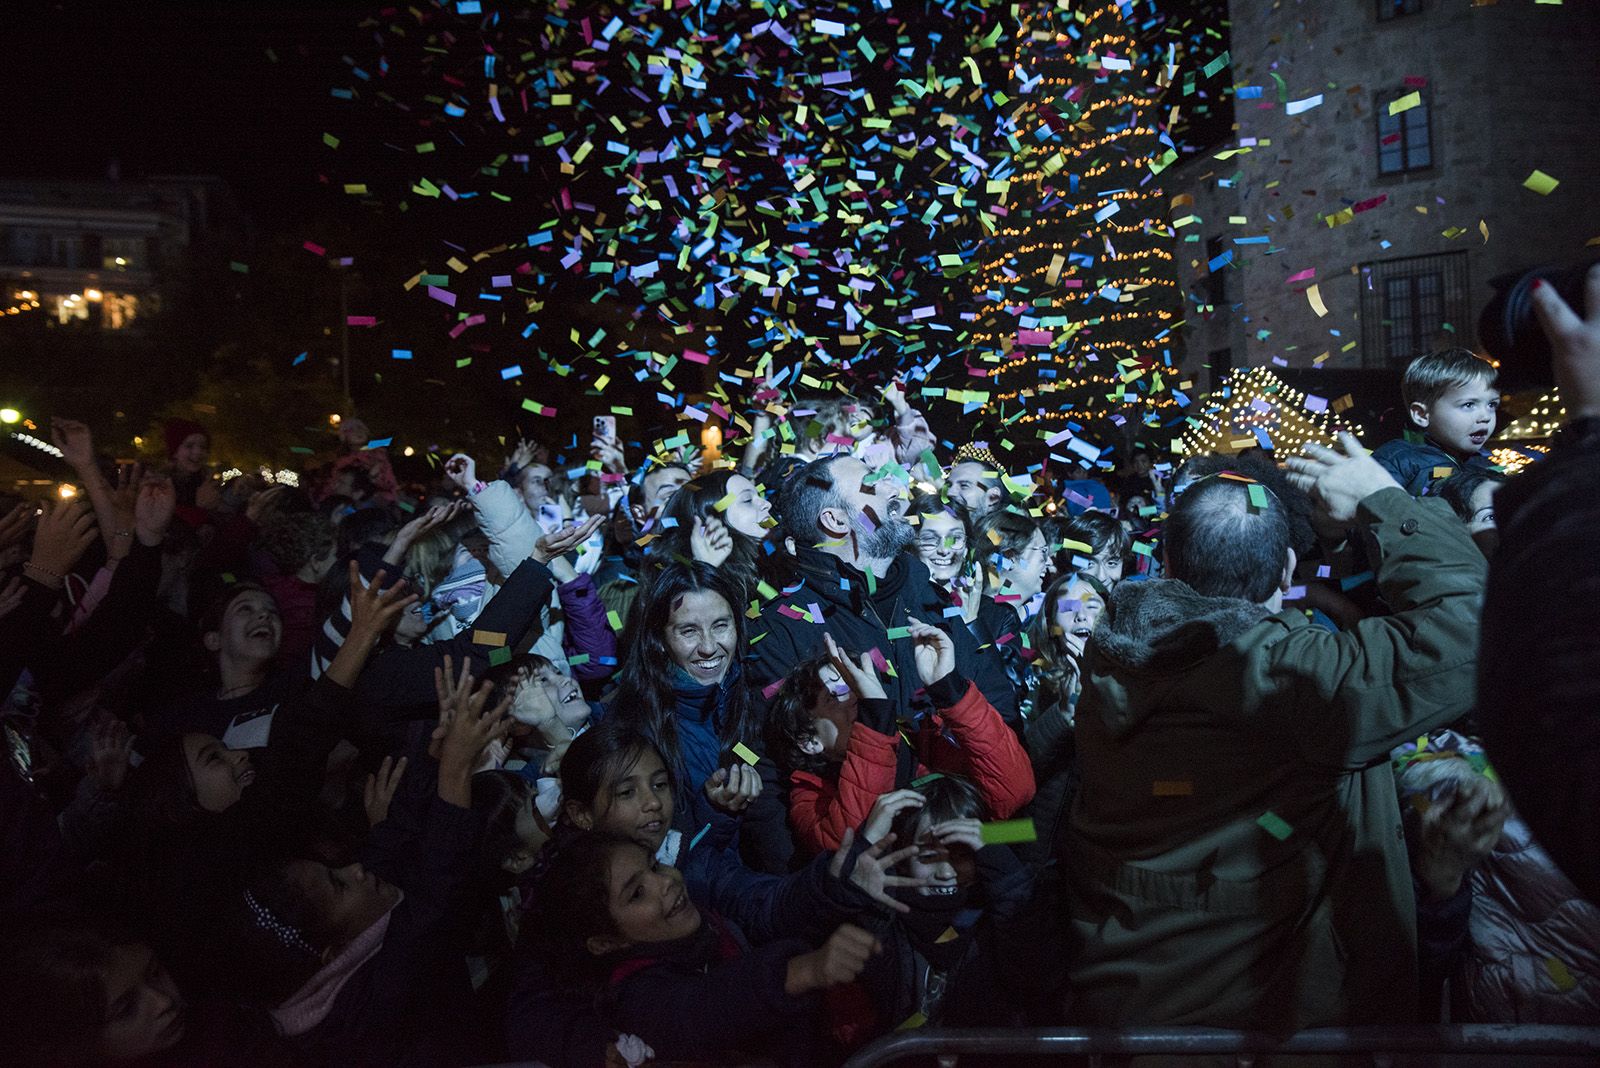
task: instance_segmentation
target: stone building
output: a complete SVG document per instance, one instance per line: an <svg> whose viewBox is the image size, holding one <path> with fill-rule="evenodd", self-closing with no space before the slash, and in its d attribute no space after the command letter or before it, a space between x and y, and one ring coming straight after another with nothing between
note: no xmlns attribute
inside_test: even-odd
<svg viewBox="0 0 1600 1068"><path fill-rule="evenodd" d="M1600 214L1600 4L1539 4L1526 0L1234 0L1230 5L1236 138L1162 174L1177 227L1176 268L1188 297L1184 367L1209 386L1225 367L1265 365L1310 369L1394 372L1418 353L1453 344L1479 349L1477 317L1493 293L1491 279L1532 266L1600 255ZM1524 184L1536 171L1560 183L1544 193Z"/></svg>
<svg viewBox="0 0 1600 1068"><path fill-rule="evenodd" d="M192 246L217 232L239 226L238 206L219 179L204 177L157 177L123 180L113 175L104 180L0 179L0 316L41 316L55 325L75 324L109 330L136 329L159 308L163 291L181 276Z"/></svg>

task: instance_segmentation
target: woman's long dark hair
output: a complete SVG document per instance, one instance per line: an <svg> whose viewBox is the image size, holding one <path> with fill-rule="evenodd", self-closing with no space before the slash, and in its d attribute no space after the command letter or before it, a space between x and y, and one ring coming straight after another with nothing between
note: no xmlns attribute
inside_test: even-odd
<svg viewBox="0 0 1600 1068"><path fill-rule="evenodd" d="M676 723L677 698L673 683L675 665L664 637L673 611L685 595L700 592L714 593L727 603L734 622L736 635L731 672L746 654L746 634L739 593L731 581L718 571L701 562L673 563L655 575L636 600L623 636L625 655L618 688L611 701L610 714L635 727L655 742L666 764L680 784L686 783ZM752 743L755 718L746 680L742 674L729 685L721 734L724 748L739 742Z"/></svg>
<svg viewBox="0 0 1600 1068"><path fill-rule="evenodd" d="M696 519L723 518L717 506L729 493L728 484L739 471L719 470L695 478L678 489L661 512L661 535L651 543L646 558L657 566L692 560L691 535ZM739 592L737 601L730 602L737 612L742 610L755 595L757 584L764 579L776 587L784 584L781 553L768 551L767 539L755 539L730 527L728 531L733 546L729 557L717 569L732 579Z"/></svg>

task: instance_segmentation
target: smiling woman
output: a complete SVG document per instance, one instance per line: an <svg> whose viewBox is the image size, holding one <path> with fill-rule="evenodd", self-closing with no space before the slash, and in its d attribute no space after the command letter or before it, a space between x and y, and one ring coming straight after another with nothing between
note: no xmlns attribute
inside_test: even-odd
<svg viewBox="0 0 1600 1068"><path fill-rule="evenodd" d="M618 690L609 704L611 711L655 741L685 790L699 791L718 768L725 750L740 742L755 744L751 729L750 700L738 662L744 650L743 620L734 607L742 602L730 582L707 565L697 562L690 564L675 563L665 568L636 605L623 646L630 650Z"/></svg>

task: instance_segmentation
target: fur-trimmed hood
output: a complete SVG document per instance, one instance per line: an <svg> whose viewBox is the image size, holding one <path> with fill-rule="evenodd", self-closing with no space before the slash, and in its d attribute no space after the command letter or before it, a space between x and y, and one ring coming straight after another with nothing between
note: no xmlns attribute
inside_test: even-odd
<svg viewBox="0 0 1600 1068"><path fill-rule="evenodd" d="M1118 677L1130 699L1136 693L1145 699L1111 703L1095 702L1107 725L1119 734L1142 721L1164 693L1163 677L1177 678L1216 654L1242 633L1272 615L1265 607L1241 599L1204 596L1182 581L1162 580L1123 582L1112 592L1107 612L1092 637L1085 655L1089 670Z"/></svg>

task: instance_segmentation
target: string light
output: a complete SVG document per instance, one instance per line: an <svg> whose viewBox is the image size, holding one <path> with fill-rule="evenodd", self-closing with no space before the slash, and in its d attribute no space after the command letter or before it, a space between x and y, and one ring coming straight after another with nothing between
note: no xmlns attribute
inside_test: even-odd
<svg viewBox="0 0 1600 1068"><path fill-rule="evenodd" d="M1134 17L1122 3L1104 2L1071 13L1059 5L1030 5L1023 11L1011 78L1024 105L1015 113L1018 129L1010 213L997 223L975 282L974 364L994 364L988 373L997 385L992 402L1033 401L1026 412L1006 420L1024 424L1092 420L1141 409L1147 421L1181 404L1161 376L1179 376L1164 340L1183 312L1163 215L1164 192L1150 181L1150 160L1161 151L1161 128L1144 117L1157 106L1160 81L1147 75L1151 62L1125 20ZM1025 346L1017 330L1049 332L1048 345Z"/></svg>
<svg viewBox="0 0 1600 1068"><path fill-rule="evenodd" d="M1513 421L1498 435L1501 441L1520 441L1548 439L1566 418L1566 410L1561 400L1559 389L1554 389L1540 397L1527 414Z"/></svg>
<svg viewBox="0 0 1600 1068"><path fill-rule="evenodd" d="M1182 453L1189 456L1212 452L1232 454L1252 448L1269 448L1278 458L1300 452L1308 442L1331 445L1342 430L1360 437L1362 428L1343 419L1329 406L1316 413L1306 408L1307 395L1288 386L1265 366L1231 373L1218 391L1205 397L1181 440Z"/></svg>

